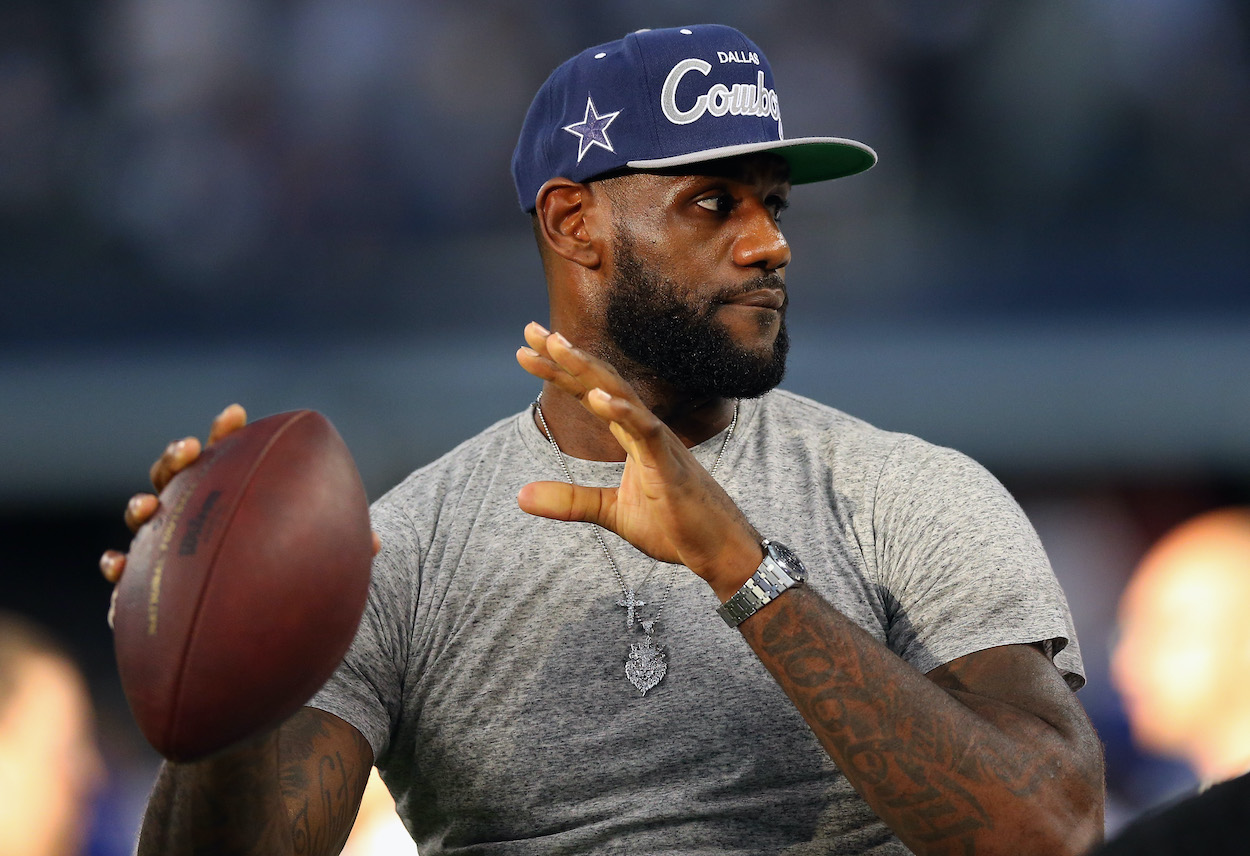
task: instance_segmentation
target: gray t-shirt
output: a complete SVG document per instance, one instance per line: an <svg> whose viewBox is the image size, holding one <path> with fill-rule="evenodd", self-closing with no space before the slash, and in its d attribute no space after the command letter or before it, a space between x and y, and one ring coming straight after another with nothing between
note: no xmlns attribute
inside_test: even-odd
<svg viewBox="0 0 1250 856"><path fill-rule="evenodd" d="M602 533L625 578L644 601L643 619L665 604L655 633L668 658L668 675L644 696L625 679L624 663L639 631L627 629L621 591L589 525L529 517L515 504L518 489L534 480L564 480L557 459L527 411L498 423L408 478L375 503L372 521L384 544L374 564L371 596L356 640L342 667L311 703L354 724L365 736L423 856L446 853L799 854L907 852L847 782L743 639L714 613L717 601L707 584L681 566L656 564L615 535ZM716 477L759 531L792 547L806 563L811 587L922 673L970 652L1006 643L1052 642L1056 665L1075 688L1084 678L1067 604L1032 527L1007 491L985 470L962 454L877 428L810 400L777 391L742 404L739 423ZM618 484L623 465L569 459L572 476L581 484ZM723 433L693 449L708 468L721 448Z"/></svg>

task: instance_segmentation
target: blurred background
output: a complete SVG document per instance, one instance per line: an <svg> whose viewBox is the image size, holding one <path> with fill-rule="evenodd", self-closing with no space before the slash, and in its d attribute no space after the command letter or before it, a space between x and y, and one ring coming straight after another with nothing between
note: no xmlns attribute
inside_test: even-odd
<svg viewBox="0 0 1250 856"><path fill-rule="evenodd" d="M768 53L789 135L848 135L876 148L881 164L857 178L797 188L784 224L795 255L790 270L794 350L786 386L879 424L964 450L986 464L1018 497L1040 532L1072 604L1091 681L1080 695L1107 744L1110 828L1195 783L1187 767L1135 749L1107 670L1118 596L1137 561L1166 529L1201 510L1250 501L1250 10L1236 0L806 0L612 0L597 3L424 0L1 0L0 19L0 540L7 556L0 603L51 626L83 665L95 704L107 782L95 806L91 853L126 854L157 762L131 722L114 671L98 553L128 543L120 512L167 440L204 431L213 414L237 399L255 416L305 406L326 412L353 449L372 498L416 466L532 400L537 386L513 362L525 321L546 318L539 260L509 177L508 160L530 97L553 67L582 48L640 28L714 20L740 27Z"/></svg>

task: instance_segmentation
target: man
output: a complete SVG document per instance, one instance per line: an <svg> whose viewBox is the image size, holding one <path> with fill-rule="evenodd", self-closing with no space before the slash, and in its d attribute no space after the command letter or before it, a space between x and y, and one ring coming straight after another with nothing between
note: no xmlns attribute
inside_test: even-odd
<svg viewBox="0 0 1250 856"><path fill-rule="evenodd" d="M43 628L21 616L0 609L0 856L72 856L84 852L95 798L104 783L104 765L97 747L92 702L79 668L59 643Z"/></svg>
<svg viewBox="0 0 1250 856"><path fill-rule="evenodd" d="M1103 854L1172 854L1240 852L1250 837L1250 707L1250 627L1245 618L1250 608L1250 508L1234 507L1206 512L1182 523L1166 534L1142 559L1120 601L1120 635L1112 660L1114 681L1124 699L1133 736L1143 749L1185 761L1202 783L1201 792L1140 817L1098 853Z"/></svg>
<svg viewBox="0 0 1250 856"><path fill-rule="evenodd" d="M171 853L193 840L245 852L334 852L375 759L423 854L462 852L539 853L1077 853L1101 835L1102 770L1099 744L1071 688L1083 681L1067 608L1032 529L1003 488L968 459L783 392L771 392L785 369L788 246L776 222L793 184L850 175L876 162L867 146L834 138L783 140L778 96L761 50L729 27L700 26L640 32L584 52L555 70L531 105L512 163L520 204L531 214L549 289L551 330L532 322L517 361L543 383L540 400L411 476L374 505L373 524L381 539L370 604L346 663L308 707L277 732L201 765L165 765L150 805L144 847ZM152 470L158 488L199 454L191 438L170 448ZM229 407L213 425L210 442L243 424L242 409ZM150 518L156 500L139 495L127 510L132 527ZM123 558L108 554L104 572L116 579Z"/></svg>

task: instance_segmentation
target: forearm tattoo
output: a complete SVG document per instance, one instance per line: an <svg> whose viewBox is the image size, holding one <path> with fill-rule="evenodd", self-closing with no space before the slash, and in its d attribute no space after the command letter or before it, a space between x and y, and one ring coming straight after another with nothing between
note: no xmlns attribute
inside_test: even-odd
<svg viewBox="0 0 1250 856"><path fill-rule="evenodd" d="M211 765L164 765L149 801L138 852L144 856L190 853L249 854L289 852L286 842L289 837L281 804L276 798L265 799L265 793L273 793L273 767L265 759L250 755L228 754L212 760ZM236 797L241 794L250 795L243 800Z"/></svg>
<svg viewBox="0 0 1250 856"><path fill-rule="evenodd" d="M273 741L223 753L207 762L190 765L164 765L150 798L139 851L142 856L187 853L239 854L330 854L339 852L350 831L370 770L371 749L357 733L353 744L343 745L331 735L321 714L304 711L287 722L275 747Z"/></svg>
<svg viewBox="0 0 1250 856"><path fill-rule="evenodd" d="M282 736L280 776L282 792L290 819L294 854L337 853L350 832L371 768L363 759L363 738L359 738L353 758L334 748L323 720L317 715L301 715L292 721Z"/></svg>
<svg viewBox="0 0 1250 856"><path fill-rule="evenodd" d="M743 633L852 784L905 842L924 844L927 853L971 853L979 833L993 829L997 821L991 807L1008 795L1021 798L1033 795L1044 782L1052 780L1061 761L1047 751L1016 752L1003 731L1013 713L995 709L996 724L977 716L971 707L956 701L810 592L795 589L742 626ZM1028 715L1015 712L1021 722Z"/></svg>

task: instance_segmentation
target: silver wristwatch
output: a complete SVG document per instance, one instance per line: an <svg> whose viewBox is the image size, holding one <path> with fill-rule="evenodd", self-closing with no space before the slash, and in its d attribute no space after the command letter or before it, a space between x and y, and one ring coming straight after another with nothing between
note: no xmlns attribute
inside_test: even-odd
<svg viewBox="0 0 1250 856"><path fill-rule="evenodd" d="M806 570L797 555L786 546L766 538L761 545L765 552L764 559L753 575L739 590L717 609L718 613L730 627L736 627L787 589L803 583L806 577Z"/></svg>

